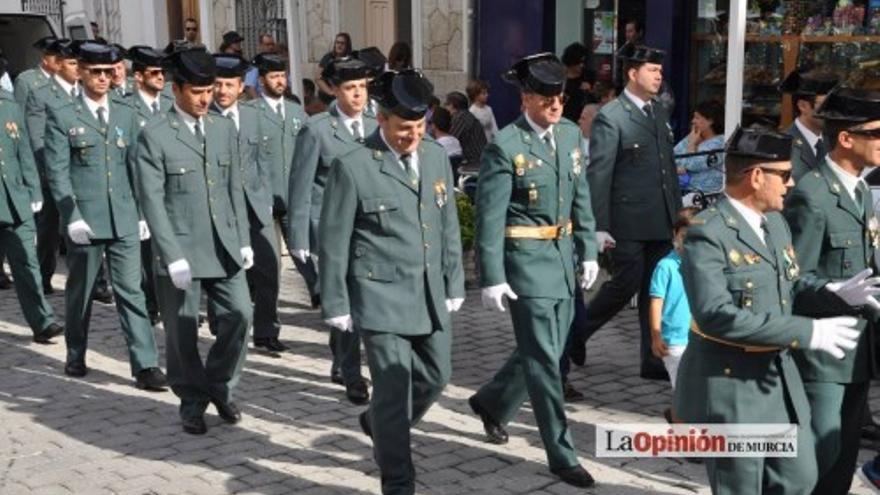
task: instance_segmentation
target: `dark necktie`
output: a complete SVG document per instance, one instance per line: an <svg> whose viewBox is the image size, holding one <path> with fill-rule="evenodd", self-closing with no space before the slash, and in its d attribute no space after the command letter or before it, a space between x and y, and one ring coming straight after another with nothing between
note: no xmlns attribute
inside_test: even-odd
<svg viewBox="0 0 880 495"><path fill-rule="evenodd" d="M761 228L764 234L764 242L766 246L775 259L776 253L775 247L772 238L768 224L767 220L763 219L761 223Z"/></svg>
<svg viewBox="0 0 880 495"><path fill-rule="evenodd" d="M555 155L556 150L555 145L552 134L550 131L544 133L543 139L547 147L551 154Z"/></svg>
<svg viewBox="0 0 880 495"><path fill-rule="evenodd" d="M864 216L866 208L870 208L867 203L867 201L871 196L864 183L860 180L857 184L855 191L855 201L859 212L861 216Z"/></svg>
<svg viewBox="0 0 880 495"><path fill-rule="evenodd" d="M158 113L159 111L159 105L158 101L154 101L151 106L152 112L154 115Z"/></svg>
<svg viewBox="0 0 880 495"><path fill-rule="evenodd" d="M70 91L70 95L72 98L76 98L77 97L77 93L75 85L74 87L72 87Z"/></svg>
<svg viewBox="0 0 880 495"><path fill-rule="evenodd" d="M195 125L194 126L194 134L198 142L204 146L204 137L200 122L196 121Z"/></svg>
<svg viewBox="0 0 880 495"><path fill-rule="evenodd" d="M649 119L653 119L653 109L651 104L650 103L646 103L642 108L645 114Z"/></svg>
<svg viewBox="0 0 880 495"><path fill-rule="evenodd" d="M96 111L98 121L102 129L106 128L107 123L106 119L105 114L106 109L103 107L98 107Z"/></svg>
<svg viewBox="0 0 880 495"><path fill-rule="evenodd" d="M816 142L815 149L816 156L819 161L824 159L826 155L826 151L824 143L821 138Z"/></svg>
<svg viewBox="0 0 880 495"><path fill-rule="evenodd" d="M412 158L411 154L401 155L400 159L403 164L408 177L414 186L418 184L418 175L413 166L412 162Z"/></svg>
<svg viewBox="0 0 880 495"><path fill-rule="evenodd" d="M284 119L283 110L283 103L278 103L276 107L276 112L278 115L282 120Z"/></svg>
<svg viewBox="0 0 880 495"><path fill-rule="evenodd" d="M351 124L351 129L353 137L359 142L363 142L363 136L360 130L360 123L357 121L353 121Z"/></svg>

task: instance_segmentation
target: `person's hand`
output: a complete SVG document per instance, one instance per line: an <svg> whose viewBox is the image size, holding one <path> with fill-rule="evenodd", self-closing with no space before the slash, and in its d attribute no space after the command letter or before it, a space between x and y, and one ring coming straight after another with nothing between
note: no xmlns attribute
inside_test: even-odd
<svg viewBox="0 0 880 495"><path fill-rule="evenodd" d="M445 304L448 312L450 313L455 312L459 310L463 304L465 298L453 298L445 300Z"/></svg>
<svg viewBox="0 0 880 495"><path fill-rule="evenodd" d="M702 136L695 126L692 125L690 132L687 136L688 152L693 153L698 150L698 146L703 140Z"/></svg>
<svg viewBox="0 0 880 495"><path fill-rule="evenodd" d="M303 264L307 263L310 256L310 251L306 249L296 249L292 251L292 256Z"/></svg>
<svg viewBox="0 0 880 495"><path fill-rule="evenodd" d="M147 222L141 219L138 224L139 228L139 241L145 241L150 239L151 235Z"/></svg>
<svg viewBox="0 0 880 495"><path fill-rule="evenodd" d="M581 267L579 277L579 283L582 290L588 290L592 287L596 280L599 272L599 267L597 261L586 261L581 263Z"/></svg>
<svg viewBox="0 0 880 495"><path fill-rule="evenodd" d="M873 296L880 293L880 277L868 277L873 274L872 268L867 268L846 281L829 283L825 287L828 291L835 294L851 306L856 307L867 305L877 310L880 310L880 304Z"/></svg>
<svg viewBox="0 0 880 495"><path fill-rule="evenodd" d="M240 253L242 258L242 265L245 270L250 269L254 264L254 253L253 249L249 246L245 246L240 249Z"/></svg>
<svg viewBox="0 0 880 495"><path fill-rule="evenodd" d="M34 201L36 202L31 202L30 206L32 211L32 213L36 213L40 212L43 206L43 202L41 201Z"/></svg>
<svg viewBox="0 0 880 495"><path fill-rule="evenodd" d="M596 231L596 240L599 254L603 252L608 249L612 249L616 246L616 242L612 236L608 232L602 231Z"/></svg>
<svg viewBox="0 0 880 495"><path fill-rule="evenodd" d="M518 297L506 282L505 283L483 288L481 292L481 297L484 308L503 312L506 311L503 300L506 297L511 300L516 300Z"/></svg>
<svg viewBox="0 0 880 495"><path fill-rule="evenodd" d="M80 245L86 245L90 243L90 238L94 236L94 234L87 223L83 220L77 220L67 225L67 233L73 243Z"/></svg>
<svg viewBox="0 0 880 495"><path fill-rule="evenodd" d="M341 331L346 332L351 332L353 328L353 322L351 316L348 314L340 316L334 317L324 320L327 324Z"/></svg>
<svg viewBox="0 0 880 495"><path fill-rule="evenodd" d="M660 332L651 331L651 346L652 354L656 357L661 359L669 354L668 347L662 338Z"/></svg>
<svg viewBox="0 0 880 495"><path fill-rule="evenodd" d="M169 264L167 268L168 273L173 285L180 290L187 290L191 285L192 279L192 275L190 267L186 259L180 259Z"/></svg>
<svg viewBox="0 0 880 495"><path fill-rule="evenodd" d="M855 317L833 317L813 320L812 330L812 334L809 346L810 350L817 350L825 352L839 359L845 358L845 351L855 349L857 345L859 336L859 331L855 329L858 321Z"/></svg>

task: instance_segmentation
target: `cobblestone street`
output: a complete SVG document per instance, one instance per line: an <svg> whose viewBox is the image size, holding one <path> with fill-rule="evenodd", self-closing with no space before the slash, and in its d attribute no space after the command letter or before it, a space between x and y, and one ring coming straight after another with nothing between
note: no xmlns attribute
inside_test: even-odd
<svg viewBox="0 0 880 495"><path fill-rule="evenodd" d="M286 267L282 295L282 340L293 349L278 359L255 353L249 355L237 398L245 419L237 426L224 425L211 407L206 415L210 432L201 438L187 435L180 430L176 398L170 393L148 393L134 388L115 308L97 303L93 312L87 378L73 380L62 373L65 351L62 337L52 346L33 344L12 290L0 291L0 494L210 494L233 493L276 494L378 494L379 482L369 439L360 432L356 415L361 409L346 402L343 388L330 382L327 336L316 311L310 309L298 274ZM510 427L510 444L499 447L482 442L482 425L468 408L467 398L498 369L514 344L508 315L491 314L480 307L479 293L472 289L462 311L456 316L452 383L414 432L413 443L419 494L564 494L581 492L558 481L546 468L542 445L527 403ZM588 367L575 369L571 378L588 399L566 408L583 464L597 480L596 494L682 494L707 493L704 467L675 459L594 459L594 423L663 421L661 412L670 401L669 384L639 379L637 365L637 325L634 311L626 310L595 336L588 349ZM63 294L57 290L50 300L60 318L63 311ZM872 390L873 411L880 411L877 387ZM201 336L205 346L212 340L205 325ZM857 480L853 493L869 493ZM64 275L55 275L55 288L63 286ZM156 329L160 347L164 347L164 333ZM863 449L860 460L870 458L874 452Z"/></svg>

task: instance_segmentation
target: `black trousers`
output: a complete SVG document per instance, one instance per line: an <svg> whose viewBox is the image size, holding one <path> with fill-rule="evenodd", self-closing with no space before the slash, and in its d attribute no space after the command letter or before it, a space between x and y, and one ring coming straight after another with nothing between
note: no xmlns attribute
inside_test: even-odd
<svg viewBox="0 0 880 495"><path fill-rule="evenodd" d="M603 284L599 292L586 308L586 317L582 325L573 329L571 345L585 345L589 338L608 321L612 318L638 293L638 308L641 340L640 349L641 375L663 376L666 372L661 360L652 355L650 329L648 325L649 301L648 295L651 278L656 264L673 248L669 240L655 241L642 241L618 240L614 249L610 251L613 267L612 278Z"/></svg>

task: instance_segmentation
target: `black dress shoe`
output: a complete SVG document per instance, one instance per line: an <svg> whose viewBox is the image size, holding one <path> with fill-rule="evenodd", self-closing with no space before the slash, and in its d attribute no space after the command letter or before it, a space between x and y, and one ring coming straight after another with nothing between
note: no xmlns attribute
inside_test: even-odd
<svg viewBox="0 0 880 495"><path fill-rule="evenodd" d="M196 417L186 418L182 419L182 425L183 431L189 434L196 435L204 435L207 431L207 426L202 415Z"/></svg>
<svg viewBox="0 0 880 495"><path fill-rule="evenodd" d="M351 403L355 405L365 405L369 400L370 396L367 381L361 378L359 378L346 385L346 396Z"/></svg>
<svg viewBox="0 0 880 495"><path fill-rule="evenodd" d="M566 380L563 384L564 402L571 403L583 401L585 398L584 394L576 389L570 382Z"/></svg>
<svg viewBox="0 0 880 495"><path fill-rule="evenodd" d="M321 298L320 294L315 294L310 297L310 301L312 309L317 309L321 307Z"/></svg>
<svg viewBox="0 0 880 495"><path fill-rule="evenodd" d="M649 368L642 368L640 372L640 377L644 379L651 380L665 381L669 381L669 377L667 373L664 368L657 369Z"/></svg>
<svg viewBox="0 0 880 495"><path fill-rule="evenodd" d="M51 284L51 282L43 282L43 294L46 295L50 295L54 293L55 291Z"/></svg>
<svg viewBox="0 0 880 495"><path fill-rule="evenodd" d="M69 362L65 364L64 371L66 375L73 377L84 377L87 373L87 369L86 365L82 362L77 361L75 362Z"/></svg>
<svg viewBox="0 0 880 495"><path fill-rule="evenodd" d="M164 391L167 386L167 378L160 368L156 367L152 367L141 370L137 373L135 386L139 389L143 389L151 391Z"/></svg>
<svg viewBox="0 0 880 495"><path fill-rule="evenodd" d="M582 343L573 341L570 344L569 352L568 355L571 362L578 366L584 366L586 357L586 343Z"/></svg>
<svg viewBox="0 0 880 495"><path fill-rule="evenodd" d="M341 373L337 369L336 371L332 371L330 377L330 381L335 384L341 385L345 385L344 379Z"/></svg>
<svg viewBox="0 0 880 495"><path fill-rule="evenodd" d="M112 291L108 288L104 288L98 289L96 288L93 294L93 299L104 304L113 304L113 298Z"/></svg>
<svg viewBox="0 0 880 495"><path fill-rule="evenodd" d="M559 477L564 482L570 485L583 488L591 487L595 484L595 480L582 466L578 465L570 468L558 469L551 470L551 472Z"/></svg>
<svg viewBox="0 0 880 495"><path fill-rule="evenodd" d="M152 326L154 326L158 325L161 321L160 315L157 313L150 313L149 316L150 322Z"/></svg>
<svg viewBox="0 0 880 495"><path fill-rule="evenodd" d="M360 427L363 433L368 437L372 438L372 431L370 421L369 423L368 411L363 411L358 417Z"/></svg>
<svg viewBox="0 0 880 495"><path fill-rule="evenodd" d="M0 290L7 290L13 287L13 282L5 272L0 272Z"/></svg>
<svg viewBox="0 0 880 495"><path fill-rule="evenodd" d="M213 400L211 401L217 410L219 416L227 423L232 424L236 424L242 419L242 415L237 405L233 402L226 402L218 400Z"/></svg>
<svg viewBox="0 0 880 495"><path fill-rule="evenodd" d="M279 353L288 350L286 346L280 343L277 338L274 339L271 338L267 339L254 339L254 346L255 350L259 351L268 356L277 358L281 357Z"/></svg>
<svg viewBox="0 0 880 495"><path fill-rule="evenodd" d="M488 443L499 444L506 444L509 438L507 433L502 426L491 417L482 407L477 400L475 395L469 398L468 402L473 412L481 418Z"/></svg>
<svg viewBox="0 0 880 495"><path fill-rule="evenodd" d="M64 328L56 323L51 323L44 329L38 332L33 335L33 341L37 343L44 344L51 344L51 339L55 337L64 333Z"/></svg>

